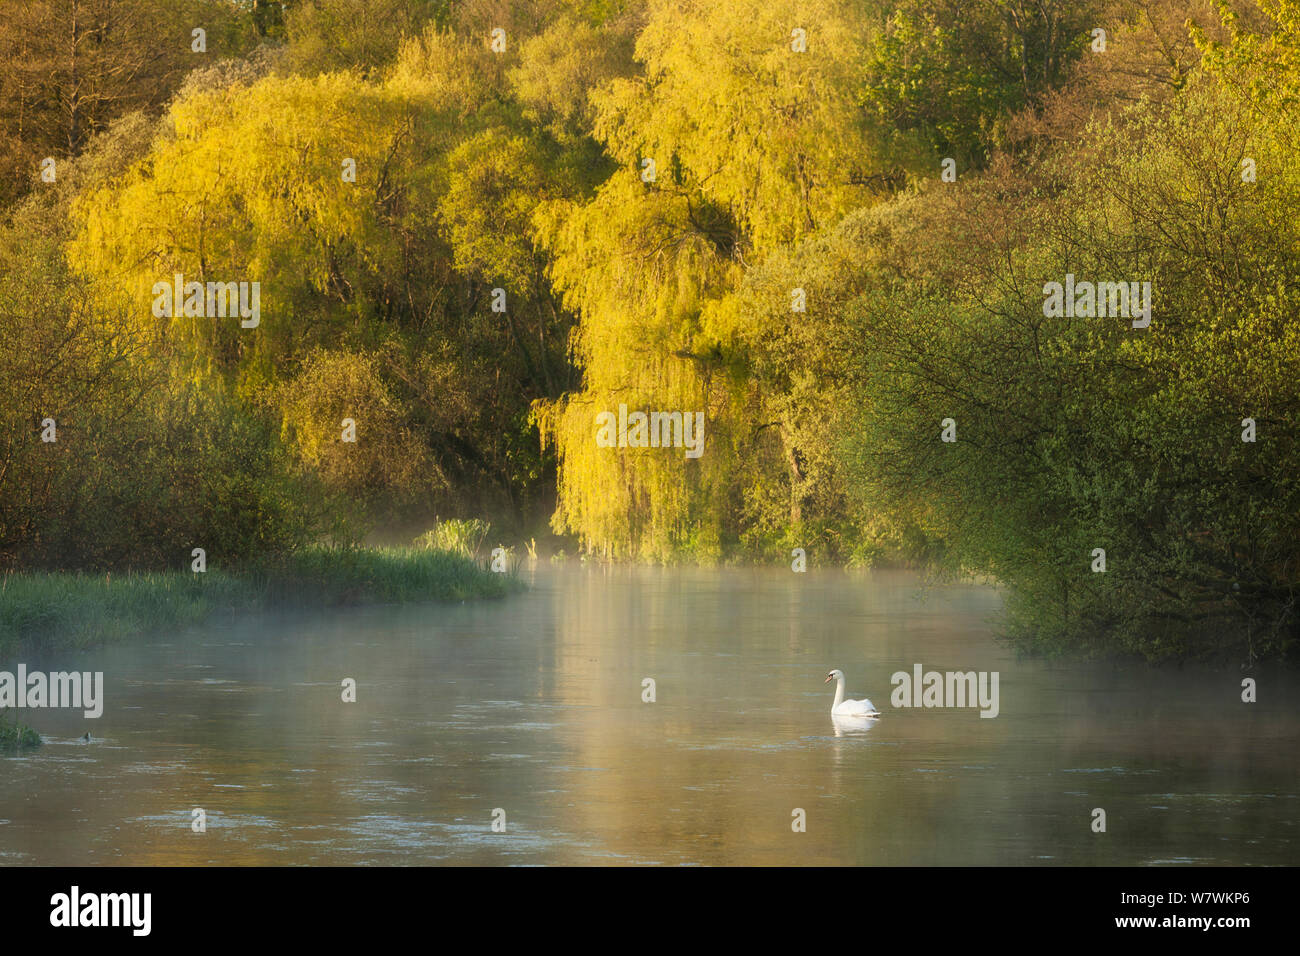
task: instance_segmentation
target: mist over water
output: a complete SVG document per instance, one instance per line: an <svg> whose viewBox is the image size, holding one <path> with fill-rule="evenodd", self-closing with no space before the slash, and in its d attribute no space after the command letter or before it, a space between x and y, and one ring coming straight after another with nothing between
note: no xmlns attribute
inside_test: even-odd
<svg viewBox="0 0 1300 956"><path fill-rule="evenodd" d="M26 662L31 667L104 671L105 716L93 722L72 711L32 711L23 717L45 736L46 746L20 757L0 757L0 864L1053 864L1293 864L1299 856L1297 680L1276 672L1259 675L1259 703L1242 704L1238 672L1023 661L996 640L1000 594L976 585L924 588L914 574L580 567L525 569L531 591L499 601L238 616L188 632ZM925 669L1000 672L1000 715L982 720L977 709L895 709L889 676L920 663ZM845 671L849 697L870 697L883 717L839 726L829 716L834 687L822 681L832 667ZM207 811L207 833L189 829L194 807ZM357 703L341 702L341 681L357 681ZM1107 833L1090 831L1096 807L1106 809ZM806 811L807 833L791 832L793 809ZM654 678L657 701L642 703L642 680ZM492 832L493 808L506 811L506 833Z"/></svg>

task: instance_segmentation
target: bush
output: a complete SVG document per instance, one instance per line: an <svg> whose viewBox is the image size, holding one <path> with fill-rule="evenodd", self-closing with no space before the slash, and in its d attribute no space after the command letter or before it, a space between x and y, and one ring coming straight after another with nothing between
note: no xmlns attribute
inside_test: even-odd
<svg viewBox="0 0 1300 956"><path fill-rule="evenodd" d="M10 753L41 746L43 742L41 736L33 729L23 724L19 723L4 712L0 712L0 753Z"/></svg>

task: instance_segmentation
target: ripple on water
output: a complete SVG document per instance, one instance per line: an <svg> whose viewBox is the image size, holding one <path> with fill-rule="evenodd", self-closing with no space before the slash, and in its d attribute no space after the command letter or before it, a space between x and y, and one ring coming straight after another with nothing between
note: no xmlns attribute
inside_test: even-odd
<svg viewBox="0 0 1300 956"><path fill-rule="evenodd" d="M571 772L575 771L590 772L608 772L613 768L599 767L584 767L562 766L557 766L553 769L559 772Z"/></svg>
<svg viewBox="0 0 1300 956"><path fill-rule="evenodd" d="M1214 862L1214 857L1178 857L1155 859L1145 861L1138 865L1153 866L1181 866L1193 864L1205 864Z"/></svg>
<svg viewBox="0 0 1300 956"><path fill-rule="evenodd" d="M1152 798L1167 801L1171 804L1205 804L1234 806L1244 803L1248 800L1273 795L1246 793L1223 794L1217 793L1165 793L1163 794L1150 794Z"/></svg>
<svg viewBox="0 0 1300 956"><path fill-rule="evenodd" d="M278 831L284 829L284 824L269 817L251 814L238 814L208 809L205 815L207 829L258 830L267 830ZM155 826L159 828L172 829L181 824L188 831L193 817L189 808L168 814L144 815L131 818L128 822Z"/></svg>
<svg viewBox="0 0 1300 956"><path fill-rule="evenodd" d="M171 761L169 762L148 762L131 764L118 768L115 772L123 774L165 774L180 773L189 769L189 765L181 761Z"/></svg>
<svg viewBox="0 0 1300 956"><path fill-rule="evenodd" d="M490 710L504 707L507 708L515 708L523 706L523 702L518 700L482 700L482 701L463 703L458 705L459 709L474 711Z"/></svg>
<svg viewBox="0 0 1300 956"><path fill-rule="evenodd" d="M1162 771L1155 769L1134 769L1116 766L1103 768L1065 768L1060 772L1067 773L1107 774L1128 775L1138 775L1157 774Z"/></svg>
<svg viewBox="0 0 1300 956"><path fill-rule="evenodd" d="M342 796L360 802L391 802L400 796L420 793L421 791L416 788L402 786L393 781L377 780L367 780L352 786L341 788L340 792Z"/></svg>
<svg viewBox="0 0 1300 956"><path fill-rule="evenodd" d="M398 849L410 851L423 859L453 859L469 850L496 851L512 857L523 857L528 854L537 854L559 845L580 853L592 861L649 862L636 856L618 852L596 841L576 839L569 834L518 829L513 822L507 834L494 833L484 824L441 823L402 817L374 814L361 819L351 828L347 846L341 848L362 858L375 858L378 851ZM369 837L380 845L359 846L356 836ZM539 861L516 859L516 865L542 865Z"/></svg>
<svg viewBox="0 0 1300 956"><path fill-rule="evenodd" d="M502 760L516 762L542 762L546 759L544 755L536 754L510 754L488 753L482 755L482 759L490 761L497 761Z"/></svg>

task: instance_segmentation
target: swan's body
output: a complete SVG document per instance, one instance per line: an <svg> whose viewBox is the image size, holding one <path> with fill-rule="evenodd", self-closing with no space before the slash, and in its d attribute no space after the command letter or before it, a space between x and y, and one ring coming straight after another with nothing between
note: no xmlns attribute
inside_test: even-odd
<svg viewBox="0 0 1300 956"><path fill-rule="evenodd" d="M845 686L844 675L842 671L836 669L829 672L825 682L829 682L833 679L837 681L837 688L831 711L832 715L836 717L860 717L865 718L878 717L879 713L870 700L865 698L857 700L845 699Z"/></svg>

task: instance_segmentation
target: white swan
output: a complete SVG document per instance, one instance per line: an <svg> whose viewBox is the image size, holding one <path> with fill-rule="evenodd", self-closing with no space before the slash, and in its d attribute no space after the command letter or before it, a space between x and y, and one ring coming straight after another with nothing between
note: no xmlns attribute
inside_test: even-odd
<svg viewBox="0 0 1300 956"><path fill-rule="evenodd" d="M831 712L833 716L848 717L878 717L879 713L871 701L867 699L855 700L845 700L844 677L843 672L837 669L832 669L828 674L824 683L828 683L833 679L837 681L837 688Z"/></svg>

